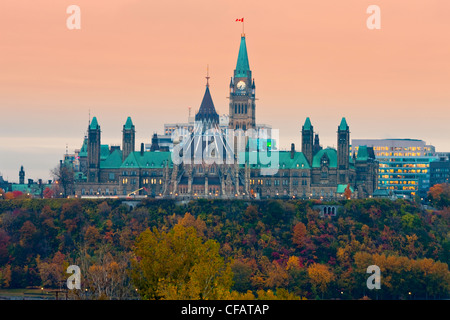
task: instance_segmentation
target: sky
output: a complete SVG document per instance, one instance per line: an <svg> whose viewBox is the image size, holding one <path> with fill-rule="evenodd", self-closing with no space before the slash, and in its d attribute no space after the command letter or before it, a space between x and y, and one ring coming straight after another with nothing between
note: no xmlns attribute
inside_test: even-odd
<svg viewBox="0 0 450 320"><path fill-rule="evenodd" d="M244 17L246 39L250 65L256 85L256 121L279 129L280 147L288 149L293 142L300 151L301 140L300 131L306 117L310 117L323 146L336 146L336 131L342 117L346 117L353 139L410 138L421 139L435 146L438 151L450 151L449 119L450 93L450 2L443 0L288 0L282 1L238 0L119 0L111 1L95 0L1 0L0 5L0 175L12 182L17 182L20 165L24 166L27 179L51 179L50 170L58 164L67 148L70 153L81 146L90 116L96 116L102 129L102 144L121 145L121 128L130 115L136 127L136 148L142 142L149 143L154 132L163 133L163 123L187 122L189 106L194 111L199 108L205 89L206 66L209 65L211 94L218 114L228 113L229 82L236 64L242 26L236 19ZM67 6L77 4L81 11L81 30L67 29ZM372 15L366 12L370 4L380 7L381 29L370 30L365 22Z"/></svg>

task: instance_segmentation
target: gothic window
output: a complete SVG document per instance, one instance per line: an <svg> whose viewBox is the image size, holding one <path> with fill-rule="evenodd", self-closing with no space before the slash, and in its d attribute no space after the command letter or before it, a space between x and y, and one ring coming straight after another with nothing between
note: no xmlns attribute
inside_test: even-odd
<svg viewBox="0 0 450 320"><path fill-rule="evenodd" d="M246 130L246 126L247 125L243 124L243 130Z"/></svg>
<svg viewBox="0 0 450 320"><path fill-rule="evenodd" d="M245 114L247 114L247 104L245 104Z"/></svg>
<svg viewBox="0 0 450 320"><path fill-rule="evenodd" d="M235 113L237 113L237 104L235 104Z"/></svg>

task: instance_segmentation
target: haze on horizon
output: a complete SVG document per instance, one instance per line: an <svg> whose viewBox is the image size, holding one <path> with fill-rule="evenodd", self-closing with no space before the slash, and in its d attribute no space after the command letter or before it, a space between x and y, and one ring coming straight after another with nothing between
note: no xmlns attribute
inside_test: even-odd
<svg viewBox="0 0 450 320"><path fill-rule="evenodd" d="M141 142L149 143L154 132L162 133L164 123L186 122L190 105L193 112L198 109L205 89L206 64L210 65L210 91L218 114L227 114L229 82L236 64L242 24L235 19L245 17L245 30L250 64L256 84L256 121L280 129L280 147L288 149L292 141L300 149L300 129L308 115L324 146L336 146L336 131L342 117L346 116L351 132L351 138L408 138L421 139L435 146L438 151L450 151L449 129L450 79L450 21L448 17L450 2L435 0L325 0L314 2L303 0L290 0L281 2L249 0L233 1L182 0L157 1L131 0L103 1L74 0L49 1L4 0L0 4L0 174L12 182L17 182L20 165L24 166L27 179L51 179L49 171L57 165L68 147L69 154L81 146L90 114L97 117L102 130L102 144L121 145L121 129L127 117L131 116L136 127L136 149ZM81 30L69 30L66 26L66 7L76 3L81 9ZM376 3L381 9L381 30L370 30L366 27L367 7Z"/></svg>

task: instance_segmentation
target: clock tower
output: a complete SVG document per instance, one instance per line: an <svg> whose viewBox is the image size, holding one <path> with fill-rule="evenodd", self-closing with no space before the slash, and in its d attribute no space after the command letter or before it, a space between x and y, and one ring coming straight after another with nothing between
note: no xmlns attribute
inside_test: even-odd
<svg viewBox="0 0 450 320"><path fill-rule="evenodd" d="M255 83L253 78L252 80L252 71L250 70L247 52L245 33L241 37L239 52L236 67L234 71L234 75L231 79L230 83L229 124L229 129L240 129L244 130L251 129L255 129L256 126L255 121Z"/></svg>

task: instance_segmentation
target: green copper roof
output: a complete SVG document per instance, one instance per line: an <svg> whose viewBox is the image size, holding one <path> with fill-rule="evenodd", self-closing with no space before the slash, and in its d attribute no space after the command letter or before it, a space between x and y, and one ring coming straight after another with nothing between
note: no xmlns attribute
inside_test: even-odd
<svg viewBox="0 0 450 320"><path fill-rule="evenodd" d="M120 167L122 164L122 150L116 149L103 161L100 162L100 168L103 169L107 169L120 168Z"/></svg>
<svg viewBox="0 0 450 320"><path fill-rule="evenodd" d="M98 122L96 117L94 116L90 124L90 129L93 130L98 129L99 127Z"/></svg>
<svg viewBox="0 0 450 320"><path fill-rule="evenodd" d="M104 160L109 157L110 153L109 145L101 145L100 148L100 160Z"/></svg>
<svg viewBox="0 0 450 320"><path fill-rule="evenodd" d="M140 151L136 151L130 153L130 154L121 165L120 168L164 168L166 163L169 162L169 167L172 167L172 161L171 152L150 151L144 152L142 155Z"/></svg>
<svg viewBox="0 0 450 320"><path fill-rule="evenodd" d="M320 168L321 166L321 161L322 157L326 154L329 160L329 167L332 168L336 168L337 166L337 152L335 149L329 148L328 148L320 150L313 158L312 165L313 168Z"/></svg>
<svg viewBox="0 0 450 320"><path fill-rule="evenodd" d="M272 151L272 155L267 155L262 152L255 152L241 152L239 156L240 158L244 157L245 161L252 169L257 168L270 168L275 162L269 159L276 159L276 153L278 153L278 169L310 169L308 162L302 152L295 152L293 158L291 158L291 151L277 151L279 152ZM259 155L263 153L269 163L261 163ZM241 167L244 167L244 164L240 164Z"/></svg>
<svg viewBox="0 0 450 320"><path fill-rule="evenodd" d="M312 125L311 124L310 118L308 117L307 117L303 126L303 129L307 131L310 130L311 130Z"/></svg>
<svg viewBox="0 0 450 320"><path fill-rule="evenodd" d="M245 36L242 36L241 39L238 57L235 72L235 77L246 77L248 76L247 71L250 71L249 63L248 58Z"/></svg>
<svg viewBox="0 0 450 320"><path fill-rule="evenodd" d="M133 123L131 119L131 117L128 117L124 126L125 131L126 130L130 130L134 129L134 127Z"/></svg>
<svg viewBox="0 0 450 320"><path fill-rule="evenodd" d="M87 137L85 137L83 143L83 144L81 148L79 153L79 157L87 157L87 139L88 141Z"/></svg>
<svg viewBox="0 0 450 320"><path fill-rule="evenodd" d="M359 146L357 155L356 160L361 161L367 161L369 157L369 155L368 151L367 146Z"/></svg>
<svg viewBox="0 0 450 320"><path fill-rule="evenodd" d="M345 117L343 117L340 124L339 129L340 130L347 130L348 128L348 127Z"/></svg>

